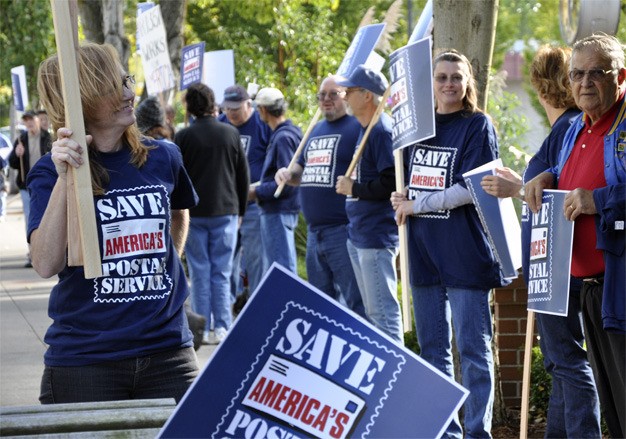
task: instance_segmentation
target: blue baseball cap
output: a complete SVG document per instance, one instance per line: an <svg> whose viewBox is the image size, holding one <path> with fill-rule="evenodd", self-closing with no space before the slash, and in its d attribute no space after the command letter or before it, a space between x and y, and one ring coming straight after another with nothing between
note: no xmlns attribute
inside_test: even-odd
<svg viewBox="0 0 626 439"><path fill-rule="evenodd" d="M382 96L388 87L388 82L385 76L381 73L370 69L361 64L355 68L349 78L344 78L346 79L337 82L337 85L348 87L358 87L363 88L377 95Z"/></svg>

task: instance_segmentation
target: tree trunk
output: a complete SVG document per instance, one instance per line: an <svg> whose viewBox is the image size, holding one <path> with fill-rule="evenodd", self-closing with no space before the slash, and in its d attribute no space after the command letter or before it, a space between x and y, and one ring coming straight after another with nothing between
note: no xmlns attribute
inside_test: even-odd
<svg viewBox="0 0 626 439"><path fill-rule="evenodd" d="M102 26L104 37L104 42L112 45L118 52L123 68L128 72L128 61L130 54L130 43L125 33L123 20L124 16L125 2L117 0L102 0Z"/></svg>
<svg viewBox="0 0 626 439"><path fill-rule="evenodd" d="M168 48L176 85L180 83L180 79L181 54L184 41L182 33L186 9L186 0L160 0L160 4L162 16L166 32L168 43Z"/></svg>
<svg viewBox="0 0 626 439"><path fill-rule="evenodd" d="M495 34L497 18L498 0L434 0L433 7L434 23L434 49L454 48L464 54L471 62L477 82L479 99L479 107L486 110L490 71L495 38Z"/></svg>
<svg viewBox="0 0 626 439"><path fill-rule="evenodd" d="M104 37L102 24L103 20L102 15L102 4L100 0L79 0L78 3L79 12L83 26L83 31L86 39L92 42L100 44L104 43Z"/></svg>

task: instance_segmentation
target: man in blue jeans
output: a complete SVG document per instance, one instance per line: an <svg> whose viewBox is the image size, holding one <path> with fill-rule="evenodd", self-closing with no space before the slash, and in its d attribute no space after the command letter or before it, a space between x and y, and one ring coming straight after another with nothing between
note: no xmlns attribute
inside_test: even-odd
<svg viewBox="0 0 626 439"><path fill-rule="evenodd" d="M346 89L335 84L340 78L336 76L330 76L323 80L317 95L319 106L324 118L312 131L297 164L290 168L282 168L276 173L275 180L278 184L300 185L300 198L303 214L307 224L307 241L306 262L308 279L310 283L338 301L342 301L352 310L365 318L365 312L362 300L346 246L348 218L345 209L345 196L336 193L334 186L337 176L344 174L354 154L354 148L361 131L361 127L357 119L347 114L347 107L343 97Z"/></svg>
<svg viewBox="0 0 626 439"><path fill-rule="evenodd" d="M249 174L245 151L241 145L239 132L233 127L219 122L213 116L215 101L213 91L205 85L198 83L190 86L185 96L186 110L196 118L194 124L178 132L175 137L175 142L181 149L184 164L199 196L199 204L190 210L190 226L185 249L191 282L192 309L207 318L203 343L221 342L226 335L231 323L230 279L240 217L244 216L247 205L247 195L249 184ZM214 324L214 340L209 340L212 317Z"/></svg>
<svg viewBox="0 0 626 439"><path fill-rule="evenodd" d="M391 118L384 112L371 130L363 153L357 165L355 177L343 175L337 178L336 187L337 193L348 196L346 200L346 211L349 219L347 247L364 304L367 316L373 324L399 343L403 343L403 329L397 291L396 259L398 252L398 231L389 198L395 187L395 177L391 128ZM362 134L371 122L383 95L389 84L384 76L361 65L356 67L350 77L339 82L338 85L347 87L344 97L362 127Z"/></svg>
<svg viewBox="0 0 626 439"><path fill-rule="evenodd" d="M274 177L278 169L288 166L302 138L301 131L285 115L287 107L287 103L281 91L275 88L263 88L258 93L255 99L261 119L269 125L272 131L262 171L260 185L250 187L249 200L256 200L261 209L261 236L264 254L264 273L268 270L273 262L277 262L296 274L297 269L294 232L297 224L300 206L298 199L298 188L290 187L285 187L278 198L274 197L277 186Z"/></svg>
<svg viewBox="0 0 626 439"><path fill-rule="evenodd" d="M261 173L267 150L271 133L270 127L260 119L258 111L253 110L250 98L245 88L239 85L234 85L224 90L224 98L221 107L225 115L221 120L236 127L240 134L241 143L246 153L249 167L251 184L258 184L261 178ZM241 253L241 265L247 275L249 292L253 293L259 285L263 272L263 248L261 240L260 215L260 209L256 202L249 201L240 229ZM233 276L237 285L240 281L240 269L236 264L233 269ZM241 289L238 285L235 289L235 294L240 293Z"/></svg>

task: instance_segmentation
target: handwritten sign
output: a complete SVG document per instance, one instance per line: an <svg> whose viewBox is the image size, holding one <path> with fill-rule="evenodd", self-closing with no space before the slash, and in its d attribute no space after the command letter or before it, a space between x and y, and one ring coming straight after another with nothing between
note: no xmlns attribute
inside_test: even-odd
<svg viewBox="0 0 626 439"><path fill-rule="evenodd" d="M175 87L175 82L171 64L165 29L161 13L160 6L157 5L138 15L137 20L137 34L141 49L140 53L144 71L147 91L149 95L155 95Z"/></svg>

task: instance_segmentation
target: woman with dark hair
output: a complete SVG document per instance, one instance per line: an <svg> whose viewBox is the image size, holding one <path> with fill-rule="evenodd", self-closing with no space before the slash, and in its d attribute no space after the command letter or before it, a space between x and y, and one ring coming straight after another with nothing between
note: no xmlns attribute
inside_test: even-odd
<svg viewBox="0 0 626 439"><path fill-rule="evenodd" d="M454 376L451 342L453 324L461 363L462 383L470 392L465 404L465 437L490 437L494 396L494 369L491 345L493 334L489 300L490 290L503 284L501 273L461 174L498 158L498 148L495 130L488 116L478 109L476 88L471 65L465 56L452 49L435 56L433 73L436 117L436 137L411 147L408 156L408 193L393 192L391 199L398 224L408 223L410 276L417 336L422 358L450 377ZM457 414L446 430L445 437L463 437L463 432Z"/></svg>
<svg viewBox="0 0 626 439"><path fill-rule="evenodd" d="M198 366L183 305L188 294L186 279L177 251L181 251L185 242L188 224L188 209L196 204L197 196L183 166L180 153L173 144L140 137L135 123L133 78L125 73L112 46L88 44L78 48L78 62L80 93L89 151L89 164L85 163L80 145L71 138L72 132L66 128L59 61L56 55L42 62L39 69L38 91L59 139L53 143L52 153L41 158L29 174L27 183L31 194L31 215L28 227L34 269L44 278L58 275L58 282L52 289L49 301L49 315L53 321L44 340L49 346L44 358L45 366L41 387L40 400L43 404L150 398L174 398L179 401L198 373ZM102 278L85 279L83 267L67 266L67 170L90 165L98 236L98 241L91 244L99 246L102 259Z"/></svg>

